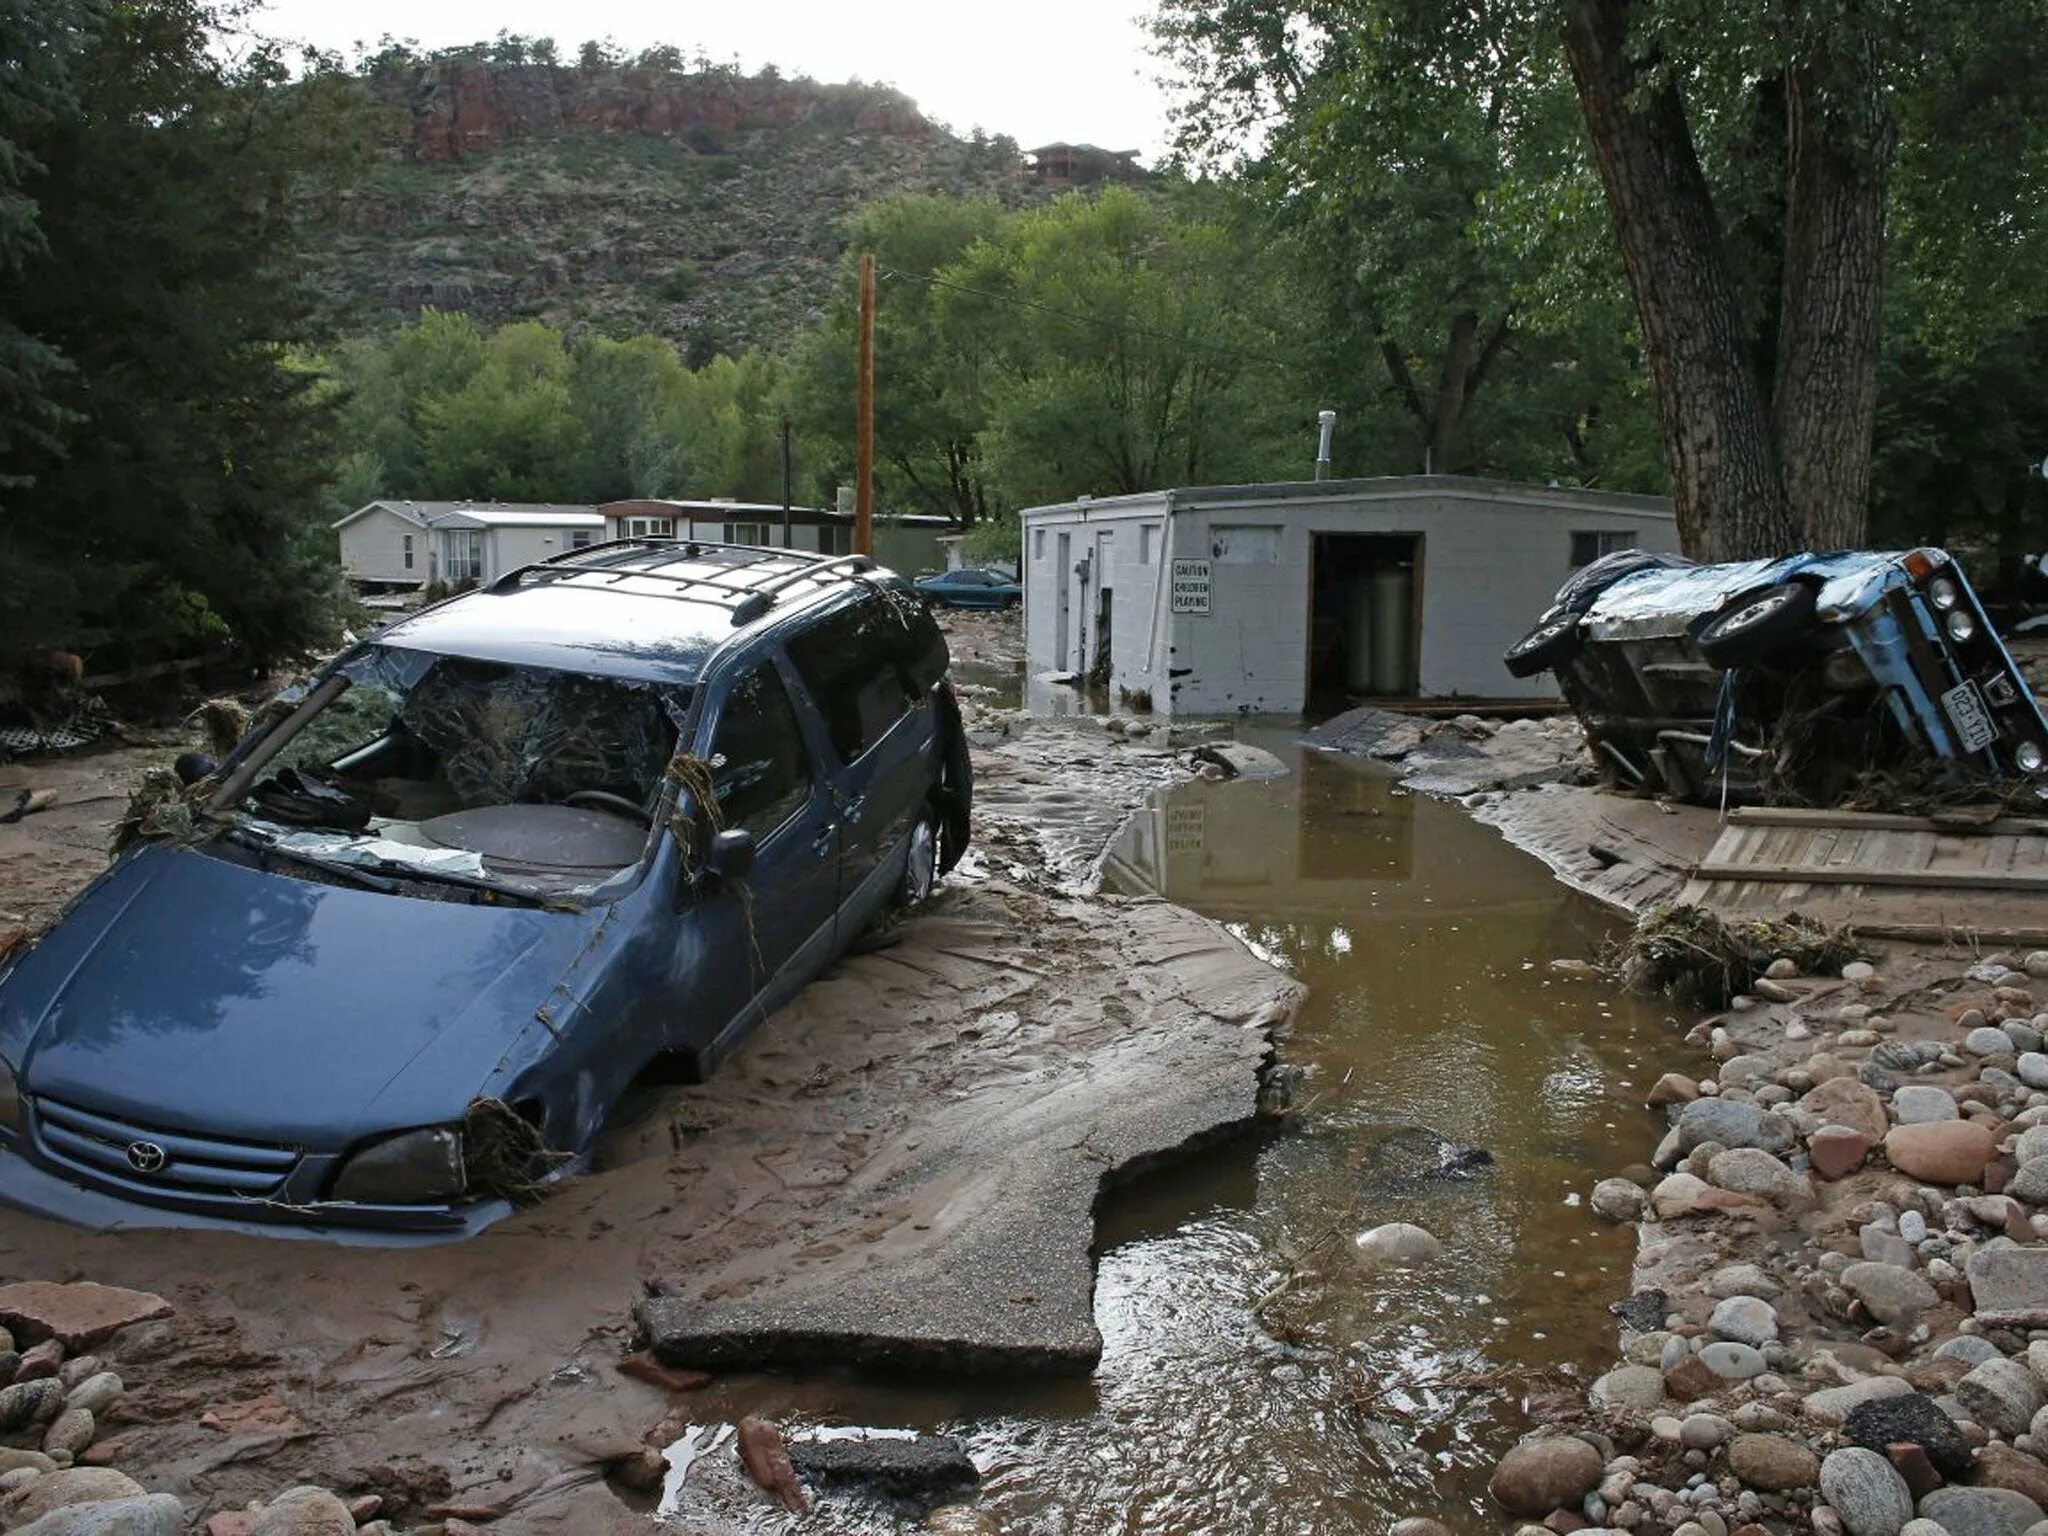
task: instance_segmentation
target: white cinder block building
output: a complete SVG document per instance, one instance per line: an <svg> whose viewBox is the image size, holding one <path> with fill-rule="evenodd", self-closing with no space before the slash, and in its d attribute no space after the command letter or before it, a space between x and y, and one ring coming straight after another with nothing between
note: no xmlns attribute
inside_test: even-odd
<svg viewBox="0 0 2048 1536"><path fill-rule="evenodd" d="M1500 662L1503 651L1524 633L1572 570L1618 547L1677 552L1676 519L1664 498L1441 476L1419 476L1170 490L1027 509L1023 514L1026 646L1033 670L1094 675L1172 715L1291 714L1360 697L1535 698L1555 691L1546 677L1512 680Z"/></svg>

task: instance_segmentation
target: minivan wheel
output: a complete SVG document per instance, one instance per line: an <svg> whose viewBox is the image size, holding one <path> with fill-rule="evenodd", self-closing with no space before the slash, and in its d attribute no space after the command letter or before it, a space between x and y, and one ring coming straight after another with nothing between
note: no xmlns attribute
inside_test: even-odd
<svg viewBox="0 0 2048 1536"><path fill-rule="evenodd" d="M1577 614L1567 614L1538 624L1503 655L1504 663L1511 676L1520 679L1532 677L1542 672L1561 667L1577 654L1582 645Z"/></svg>
<svg viewBox="0 0 2048 1536"><path fill-rule="evenodd" d="M936 881L938 853L938 825L936 815L929 807L921 812L912 830L904 874L897 898L901 906L910 907L920 904L930 896Z"/></svg>

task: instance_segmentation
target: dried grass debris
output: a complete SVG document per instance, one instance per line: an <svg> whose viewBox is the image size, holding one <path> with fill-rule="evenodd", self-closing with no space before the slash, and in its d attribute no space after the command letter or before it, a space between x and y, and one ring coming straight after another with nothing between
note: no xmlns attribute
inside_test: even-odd
<svg viewBox="0 0 2048 1536"><path fill-rule="evenodd" d="M1783 918L1729 921L1698 905L1673 903L1654 906L1641 917L1632 935L1622 943L1613 966L1630 986L1664 994L1709 1010L1725 1007L1734 996L1749 990L1775 958L1789 958L1802 974L1838 974L1843 965L1868 955L1849 925L1828 925L1794 912Z"/></svg>

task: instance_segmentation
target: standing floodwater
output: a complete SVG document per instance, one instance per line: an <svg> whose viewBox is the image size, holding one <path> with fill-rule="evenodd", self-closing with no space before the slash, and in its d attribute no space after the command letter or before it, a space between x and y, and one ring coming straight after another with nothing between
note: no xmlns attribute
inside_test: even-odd
<svg viewBox="0 0 2048 1536"><path fill-rule="evenodd" d="M1155 892L1220 920L1311 988L1284 1055L1305 1069L1298 1129L1130 1193L1107 1212L1096 1313L1108 1346L1085 1414L969 1426L979 1450L999 1453L984 1498L1013 1530L1379 1532L1400 1514L1432 1512L1456 1526L1487 1527L1482 1480L1519 1421L1517 1403L1561 1370L1589 1371L1611 1361L1615 1326L1607 1305L1626 1294L1633 1234L1593 1219L1579 1198L1597 1179L1650 1156L1654 1123L1639 1107L1650 1048L1669 1049L1666 1009L1550 972L1552 957L1588 955L1612 933L1613 921L1455 808L1413 795L1348 762L1300 752L1283 739L1266 741L1297 770L1284 781L1183 784L1132 823L1108 863L1111 888ZM1425 1227L1445 1244L1442 1259L1408 1271L1371 1268L1353 1242L1359 1231L1397 1219Z"/></svg>

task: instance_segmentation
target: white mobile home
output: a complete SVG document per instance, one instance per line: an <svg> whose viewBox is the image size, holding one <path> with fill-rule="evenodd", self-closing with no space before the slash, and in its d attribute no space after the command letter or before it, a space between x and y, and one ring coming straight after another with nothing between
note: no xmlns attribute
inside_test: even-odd
<svg viewBox="0 0 2048 1536"><path fill-rule="evenodd" d="M1677 551L1675 516L1664 498L1439 476L1174 489L1036 508L1024 511L1026 646L1034 670L1096 675L1128 693L1149 695L1156 710L1173 715L1299 713L1317 702L1363 697L1532 698L1552 691L1547 679L1512 680L1501 664L1501 653L1523 634L1573 569L1617 548Z"/></svg>
<svg viewBox="0 0 2048 1536"><path fill-rule="evenodd" d="M343 575L364 588L419 588L436 581L450 585L486 582L512 569L603 540L607 521L596 506L381 500L370 503L336 522Z"/></svg>

